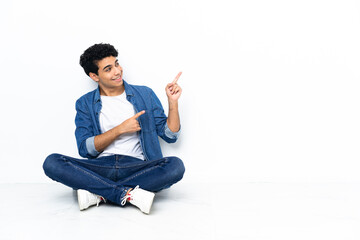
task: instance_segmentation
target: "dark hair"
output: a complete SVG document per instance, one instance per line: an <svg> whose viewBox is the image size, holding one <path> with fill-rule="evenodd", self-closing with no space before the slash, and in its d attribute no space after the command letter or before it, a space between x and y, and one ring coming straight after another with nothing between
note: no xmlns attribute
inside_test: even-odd
<svg viewBox="0 0 360 240"><path fill-rule="evenodd" d="M84 51L84 52L80 57L80 64L83 68L86 74L89 75L90 72L98 74L98 67L97 62L103 59L104 58L111 56L115 57L119 56L117 51L112 45L108 44L100 43L101 44L96 44L90 47Z"/></svg>

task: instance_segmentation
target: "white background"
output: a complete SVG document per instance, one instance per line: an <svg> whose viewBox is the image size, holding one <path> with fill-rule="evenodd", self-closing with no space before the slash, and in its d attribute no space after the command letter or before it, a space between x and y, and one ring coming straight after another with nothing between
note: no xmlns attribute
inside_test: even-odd
<svg viewBox="0 0 360 240"><path fill-rule="evenodd" d="M155 90L166 110L167 106L164 88L180 71L184 71L178 83L184 88L180 103L182 134L179 141L172 145L162 144L165 155L176 155L183 159L187 168L186 181L247 182L360 182L359 168L360 120L359 108L360 24L360 2L347 0L275 1L197 1L193 0L85 1L11 0L0 3L0 22L1 32L0 57L1 75L0 182L51 182L43 173L42 164L47 155L55 152L78 157L74 133L75 100L96 87L78 64L80 55L88 47L98 42L112 43L119 50L119 61L124 69L124 77L129 83L146 85Z"/></svg>

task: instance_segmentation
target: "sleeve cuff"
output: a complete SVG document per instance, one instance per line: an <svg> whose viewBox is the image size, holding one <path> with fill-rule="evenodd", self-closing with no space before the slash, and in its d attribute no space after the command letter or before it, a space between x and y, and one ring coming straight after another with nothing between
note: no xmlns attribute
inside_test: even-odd
<svg viewBox="0 0 360 240"><path fill-rule="evenodd" d="M181 125L179 131L177 132L172 132L169 128L166 122L165 129L165 136L171 139L177 139L179 137L181 130Z"/></svg>
<svg viewBox="0 0 360 240"><path fill-rule="evenodd" d="M90 136L87 140L86 138L86 147L89 155L94 156L96 156L100 154L96 149L95 147L94 140L95 136L91 137Z"/></svg>

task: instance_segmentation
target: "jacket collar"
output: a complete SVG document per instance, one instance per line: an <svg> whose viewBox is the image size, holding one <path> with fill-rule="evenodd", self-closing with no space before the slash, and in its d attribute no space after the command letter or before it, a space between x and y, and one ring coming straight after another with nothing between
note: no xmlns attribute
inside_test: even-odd
<svg viewBox="0 0 360 240"><path fill-rule="evenodd" d="M134 96L133 90L132 86L125 81L123 79L123 82L125 90L127 96Z"/></svg>

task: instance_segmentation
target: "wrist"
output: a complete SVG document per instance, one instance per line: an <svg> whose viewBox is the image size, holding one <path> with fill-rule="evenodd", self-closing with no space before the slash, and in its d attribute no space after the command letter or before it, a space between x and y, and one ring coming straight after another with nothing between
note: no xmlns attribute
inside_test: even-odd
<svg viewBox="0 0 360 240"><path fill-rule="evenodd" d="M177 101L170 100L168 101L169 105L169 109L171 110L175 109L174 110L178 109L178 101L176 100Z"/></svg>
<svg viewBox="0 0 360 240"><path fill-rule="evenodd" d="M116 135L119 136L124 133L124 131L121 125L121 124L117 126L116 129Z"/></svg>

